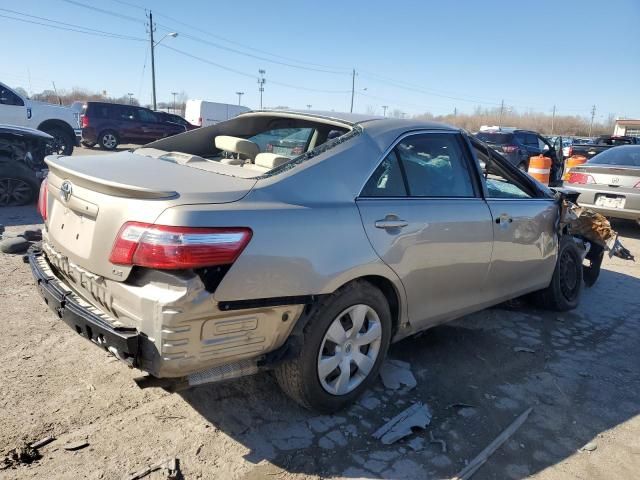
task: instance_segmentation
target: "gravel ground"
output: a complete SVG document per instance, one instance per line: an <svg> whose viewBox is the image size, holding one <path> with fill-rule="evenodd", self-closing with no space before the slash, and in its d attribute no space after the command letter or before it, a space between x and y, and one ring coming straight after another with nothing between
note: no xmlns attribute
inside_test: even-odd
<svg viewBox="0 0 640 480"><path fill-rule="evenodd" d="M419 385L409 392L386 390L379 381L356 406L336 416L317 416L300 408L281 393L268 373L223 384L205 386L175 395L156 389L139 390L132 380L141 373L128 368L76 334L50 312L33 287L30 271L19 256L0 255L0 460L13 447L51 435L57 439L39 450L42 457L34 463L0 471L0 478L118 479L165 458L178 457L184 478L256 479L375 478L412 479L452 477L528 407L534 408L526 423L479 470L473 479L631 479L640 471L640 313L638 298L640 287L640 265L608 258L598 284L584 293L581 306L571 313L559 314L535 310L525 305L488 309L394 345L389 356L410 363ZM381 424L416 401L426 402L434 414L430 427L387 447L370 436ZM15 234L39 222L34 207L0 209L0 222ZM640 255L640 228L630 223L617 224L626 247ZM66 443L86 441L89 445L74 452L63 449ZM447 451L442 453L440 444L429 443L430 435L446 441ZM590 441L592 451L579 450ZM146 478L166 478L157 472ZM515 352L516 346L532 350Z"/></svg>

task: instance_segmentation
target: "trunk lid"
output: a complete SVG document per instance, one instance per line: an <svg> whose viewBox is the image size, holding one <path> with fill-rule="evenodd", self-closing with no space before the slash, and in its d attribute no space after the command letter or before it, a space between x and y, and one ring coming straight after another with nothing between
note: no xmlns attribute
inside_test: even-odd
<svg viewBox="0 0 640 480"><path fill-rule="evenodd" d="M640 168L636 167L621 167L609 165L587 164L589 163L572 168L571 172L578 172L587 174L592 176L596 184L601 185L607 185L613 187L620 187L633 188L640 180Z"/></svg>
<svg viewBox="0 0 640 480"><path fill-rule="evenodd" d="M143 153L123 152L114 154L78 157L47 157L46 161L49 166L46 241L58 257L56 263L66 274L81 282L83 276L90 278L95 275L119 281L125 280L132 268L110 264L109 258L113 244L122 225L128 221L153 223L165 209L183 204L215 204L235 202L244 197L255 185L255 172L213 162L189 155L175 154L167 156L165 151L138 149Z"/></svg>

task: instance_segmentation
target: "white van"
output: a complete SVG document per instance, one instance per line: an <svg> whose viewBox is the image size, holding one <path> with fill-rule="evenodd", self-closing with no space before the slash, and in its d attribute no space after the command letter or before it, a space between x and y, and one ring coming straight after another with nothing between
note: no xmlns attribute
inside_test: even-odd
<svg viewBox="0 0 640 480"><path fill-rule="evenodd" d="M185 111L185 118L192 124L200 126L206 126L215 124L232 118L242 113L250 111L247 107L237 105L204 101L202 100L187 100Z"/></svg>

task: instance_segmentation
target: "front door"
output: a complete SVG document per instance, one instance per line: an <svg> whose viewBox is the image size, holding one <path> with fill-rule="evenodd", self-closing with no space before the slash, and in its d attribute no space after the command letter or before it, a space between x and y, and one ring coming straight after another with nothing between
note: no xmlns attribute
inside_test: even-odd
<svg viewBox="0 0 640 480"><path fill-rule="evenodd" d="M493 229L491 214L487 205L480 195L480 187L474 174L468 148L459 133L422 132L409 134L401 138L372 175L357 201L364 227L375 251L396 273L402 281L407 295L409 318L415 328L419 329L472 311L487 301L486 281L492 253Z"/></svg>
<svg viewBox="0 0 640 480"><path fill-rule="evenodd" d="M557 248L557 239L554 226L558 215L558 208L554 199L541 196L519 177L519 173L510 169L506 162L477 142L472 140L472 144L477 158L485 168L483 179L486 190L486 198L493 220L494 247L487 285L495 301L506 300L548 286L555 267Z"/></svg>
<svg viewBox="0 0 640 480"><path fill-rule="evenodd" d="M0 84L0 118L2 118L2 123L10 125L26 126L28 119L27 110L21 97L15 94L14 92Z"/></svg>

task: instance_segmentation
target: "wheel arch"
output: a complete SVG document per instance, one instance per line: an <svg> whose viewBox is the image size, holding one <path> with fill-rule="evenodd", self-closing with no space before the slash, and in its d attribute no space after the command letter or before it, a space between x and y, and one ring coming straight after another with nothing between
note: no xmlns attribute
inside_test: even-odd
<svg viewBox="0 0 640 480"><path fill-rule="evenodd" d="M59 128L63 130L68 134L75 140L75 132L71 125L64 121L59 119L49 119L44 121L38 126L38 130L45 131L45 132L49 129L55 128Z"/></svg>

